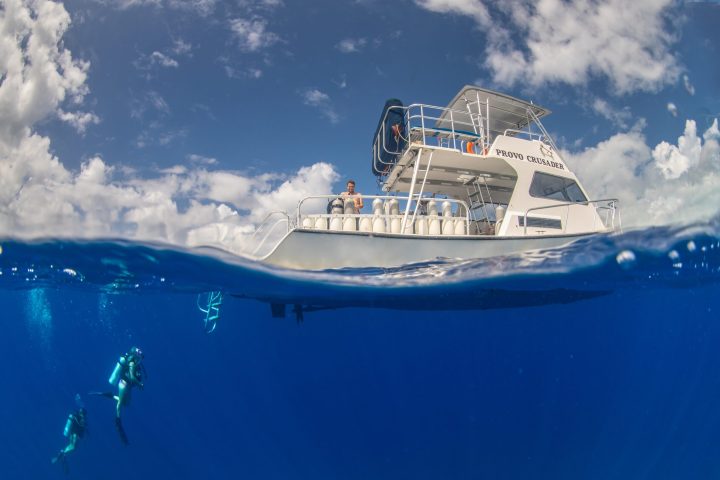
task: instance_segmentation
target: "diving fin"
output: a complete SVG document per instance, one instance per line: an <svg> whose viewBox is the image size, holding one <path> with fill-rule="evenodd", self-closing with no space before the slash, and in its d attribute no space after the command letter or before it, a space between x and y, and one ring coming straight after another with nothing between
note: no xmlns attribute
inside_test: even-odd
<svg viewBox="0 0 720 480"><path fill-rule="evenodd" d="M64 474L67 475L69 474L69 469L66 458L66 455L64 451L60 451L56 456L51 459L51 463L56 464L59 460L61 464Z"/></svg>
<svg viewBox="0 0 720 480"><path fill-rule="evenodd" d="M129 445L129 441L127 436L122 425L121 419L118 417L116 417L115 422L116 428L123 444L125 445Z"/></svg>

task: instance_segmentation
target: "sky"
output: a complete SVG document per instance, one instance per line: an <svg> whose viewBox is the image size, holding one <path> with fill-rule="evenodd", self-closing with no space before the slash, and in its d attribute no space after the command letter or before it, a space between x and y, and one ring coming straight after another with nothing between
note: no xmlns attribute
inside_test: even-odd
<svg viewBox="0 0 720 480"><path fill-rule="evenodd" d="M655 0L519 0L511 3L493 0L344 0L324 1L256 0L101 0L54 1L0 0L0 237L108 237L169 242L189 246L208 244L239 252L256 224L271 210L294 211L299 197L343 191L345 180L354 178L361 193L380 193L370 168L372 138L385 100L396 97L407 103L447 104L463 85L474 84L535 102L554 112L543 122L560 147L565 160L593 198L620 197L625 227L704 221L717 214L720 203L720 28L720 3Z"/></svg>

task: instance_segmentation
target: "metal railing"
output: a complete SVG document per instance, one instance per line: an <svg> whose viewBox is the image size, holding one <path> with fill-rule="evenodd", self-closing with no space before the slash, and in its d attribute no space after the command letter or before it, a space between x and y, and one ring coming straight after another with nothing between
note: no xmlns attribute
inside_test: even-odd
<svg viewBox="0 0 720 480"><path fill-rule="evenodd" d="M607 202L607 205L600 205L595 207L597 215L593 218L593 228L596 228L596 219L601 217L597 210L603 210L605 213L605 219L601 219L604 229L616 231L622 228L619 210L619 199L600 199L598 200L590 200L582 202L571 202L548 205L527 209L522 219L523 223L523 236L527 235L529 213L540 210L546 209L566 207L565 221L562 224L562 233L566 232L568 220L570 212L570 207L575 206L585 206ZM615 221L617 215L618 224L616 228Z"/></svg>
<svg viewBox="0 0 720 480"><path fill-rule="evenodd" d="M448 202L458 207L458 212L461 207L464 213L463 217L456 216L444 217L440 211L437 216L440 220L451 218L456 220L463 219L465 223L465 234L469 236L471 223L470 212L467 202L463 200L413 196L371 195L361 195L362 200L372 200L376 199L387 200L398 200L398 210L401 210L400 202L406 202L406 207L414 202L416 203L411 213L407 207L405 214L400 214L394 215L386 211L384 204L383 209L380 214L374 212L370 214L346 213L322 213L303 215L302 210L303 205L306 201L316 199L324 199L329 201L337 199L341 199L344 201L354 197L332 194L330 195L318 195L308 196L300 200L298 203L296 214L296 226L302 227L304 217L323 218L331 219L339 217L343 219L348 218L353 218L359 220L363 218L374 218L378 216L388 220L395 218L401 220L402 224L400 234L405 234L406 226L414 224L417 217L418 208L421 202L428 202L434 199L437 203ZM428 218L433 215L421 215Z"/></svg>
<svg viewBox="0 0 720 480"><path fill-rule="evenodd" d="M503 131L503 135L508 135L508 133L515 134L512 136L527 136L530 141L534 139L540 141L545 141L546 136L544 134L536 132L529 132L526 130L521 130L509 128Z"/></svg>
<svg viewBox="0 0 720 480"><path fill-rule="evenodd" d="M480 124L483 116L477 113L456 110L425 104L414 104L403 107L390 107L385 114L373 146L373 155L379 164L389 166L395 163L382 161L382 152L392 155L400 155L411 142L419 142L423 145L429 145L429 138L435 138L438 146L464 151L468 143L481 144L481 151L489 146L488 140L484 134L485 126ZM399 110L403 114L403 124L394 135L397 139L396 146L387 145L386 140L388 136L386 128L388 115ZM447 122L449 118L449 128L432 126L430 123ZM403 140L405 144L402 149L398 148L399 140ZM470 121L460 119L469 117ZM477 125L474 120L478 121Z"/></svg>
<svg viewBox="0 0 720 480"><path fill-rule="evenodd" d="M290 217L285 211L270 211L256 228L255 231L248 241L248 245L251 245L252 243L263 230L267 231L250 255L256 255L258 251L262 248L265 243L278 225L285 223L286 225L286 233L289 232L292 227ZM275 220L274 223L270 224L270 220L278 215L282 217Z"/></svg>
<svg viewBox="0 0 720 480"><path fill-rule="evenodd" d="M408 149L410 145L436 146L458 150L467 153L486 154L494 140L498 136L512 134L516 136L526 135L530 139L537 139L551 146L557 151L554 142L542 125L536 114L529 107L523 114L478 100L469 104L467 111L458 110L426 104L413 104L406 106L395 106L389 107L382 118L380 127L373 144L373 164L386 166L386 170L396 163L398 156ZM395 138L395 145L388 145L387 139L391 137L387 131L388 115L402 113L402 125L395 126L391 136ZM493 123L489 120L493 112L505 114L493 117ZM527 124L527 129L518 129L518 124ZM384 161L383 156L393 156L392 161ZM532 131L532 126L536 127L540 132Z"/></svg>

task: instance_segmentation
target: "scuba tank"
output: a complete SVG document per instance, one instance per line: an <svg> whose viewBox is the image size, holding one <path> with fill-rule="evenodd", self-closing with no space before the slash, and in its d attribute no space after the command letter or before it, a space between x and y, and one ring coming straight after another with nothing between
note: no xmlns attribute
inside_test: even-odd
<svg viewBox="0 0 720 480"><path fill-rule="evenodd" d="M116 364L116 365L108 380L109 384L113 385L117 385L120 379L127 362L126 356L121 356Z"/></svg>
<svg viewBox="0 0 720 480"><path fill-rule="evenodd" d="M70 413L66 422L64 429L63 434L65 437L69 437L71 434L73 430L74 416Z"/></svg>

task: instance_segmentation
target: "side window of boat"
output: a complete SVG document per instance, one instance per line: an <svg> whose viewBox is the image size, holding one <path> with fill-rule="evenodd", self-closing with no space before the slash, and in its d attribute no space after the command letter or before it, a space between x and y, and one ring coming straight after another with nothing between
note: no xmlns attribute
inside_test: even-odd
<svg viewBox="0 0 720 480"><path fill-rule="evenodd" d="M540 172L535 172L533 178L530 188L530 195L539 198L546 198L566 202L583 202L588 201L580 188L574 180L567 178L548 174Z"/></svg>

